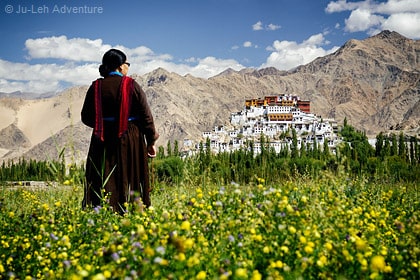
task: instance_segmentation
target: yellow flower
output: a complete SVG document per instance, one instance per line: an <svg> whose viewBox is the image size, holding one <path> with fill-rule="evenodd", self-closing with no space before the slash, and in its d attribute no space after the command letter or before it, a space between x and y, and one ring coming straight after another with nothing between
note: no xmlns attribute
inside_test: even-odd
<svg viewBox="0 0 420 280"><path fill-rule="evenodd" d="M207 275L205 271L201 271L197 274L196 279L201 280L201 279L205 279Z"/></svg>
<svg viewBox="0 0 420 280"><path fill-rule="evenodd" d="M155 253L153 249L151 247L147 246L144 250L144 253L149 257L154 256L154 252Z"/></svg>
<svg viewBox="0 0 420 280"><path fill-rule="evenodd" d="M187 261L187 265L188 267L192 267L199 264L200 262L199 258L197 254L194 254L194 255L190 257Z"/></svg>
<svg viewBox="0 0 420 280"><path fill-rule="evenodd" d="M263 239L261 234L257 234L259 235L254 235L252 236L253 240L258 241L262 241L262 239Z"/></svg>
<svg viewBox="0 0 420 280"><path fill-rule="evenodd" d="M296 232L296 228L292 226L288 226L290 227L288 229L291 234L295 234Z"/></svg>
<svg viewBox="0 0 420 280"><path fill-rule="evenodd" d="M328 242L324 244L324 247L329 251L331 251L333 248L332 244L329 242Z"/></svg>
<svg viewBox="0 0 420 280"><path fill-rule="evenodd" d="M352 261L353 259L352 255L350 253L347 249L344 249L342 252L347 262L348 261Z"/></svg>
<svg viewBox="0 0 420 280"><path fill-rule="evenodd" d="M309 254L312 254L313 252L313 247L312 247L308 245L309 246L305 246L304 249L304 251Z"/></svg>
<svg viewBox="0 0 420 280"><path fill-rule="evenodd" d="M371 260L371 264L370 266L373 271L378 272L384 271L386 266L385 259L383 256L377 255L378 256L374 256Z"/></svg>
<svg viewBox="0 0 420 280"><path fill-rule="evenodd" d="M367 245L365 241L359 238L355 241L355 243L357 250L362 251L364 251L366 249Z"/></svg>
<svg viewBox="0 0 420 280"><path fill-rule="evenodd" d="M326 256L323 255L318 259L317 264L319 267L323 267L327 264L327 260Z"/></svg>
<svg viewBox="0 0 420 280"><path fill-rule="evenodd" d="M194 244L194 240L190 238L187 238L184 243L185 248L188 249L192 248Z"/></svg>
<svg viewBox="0 0 420 280"><path fill-rule="evenodd" d="M241 278L247 278L247 270L243 268L238 268L237 270L236 268L235 275L236 277Z"/></svg>
<svg viewBox="0 0 420 280"><path fill-rule="evenodd" d="M260 274L258 270L254 270L252 274L252 276L251 280L260 280L262 279L262 275Z"/></svg>
<svg viewBox="0 0 420 280"><path fill-rule="evenodd" d="M181 229L188 231L189 231L191 226L190 225L189 221L183 221L181 225Z"/></svg>
<svg viewBox="0 0 420 280"><path fill-rule="evenodd" d="M186 258L185 254L181 252L177 255L177 259L180 261L184 261Z"/></svg>
<svg viewBox="0 0 420 280"><path fill-rule="evenodd" d="M283 262L279 260L276 261L271 263L270 266L274 268L282 268L283 266Z"/></svg>
<svg viewBox="0 0 420 280"><path fill-rule="evenodd" d="M92 277L92 280L104 280L107 278L103 275L105 274L100 273L95 275Z"/></svg>

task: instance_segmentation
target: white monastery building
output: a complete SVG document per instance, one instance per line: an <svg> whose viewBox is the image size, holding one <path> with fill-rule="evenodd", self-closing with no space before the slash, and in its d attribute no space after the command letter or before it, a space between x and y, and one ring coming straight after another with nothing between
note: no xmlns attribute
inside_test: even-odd
<svg viewBox="0 0 420 280"><path fill-rule="evenodd" d="M278 153L285 148L289 149L292 144L292 130L296 132L298 147L299 150L302 144L312 148L315 142L322 148L326 140L332 153L340 140L337 135L337 124L335 120L329 119L323 119L310 112L310 101L299 100L299 97L292 95L275 95L262 98L246 100L243 110L239 112L231 113L229 126L217 126L210 132L204 132L202 135L202 142L205 147L208 138L210 141L210 147L213 152L233 151L244 147L248 141L253 141L254 153L258 153L262 150L260 140L263 133L266 143Z"/></svg>

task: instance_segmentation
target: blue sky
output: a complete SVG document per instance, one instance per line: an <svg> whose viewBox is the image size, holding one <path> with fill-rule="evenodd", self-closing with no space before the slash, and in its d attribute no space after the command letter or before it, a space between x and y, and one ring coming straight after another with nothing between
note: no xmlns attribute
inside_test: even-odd
<svg viewBox="0 0 420 280"><path fill-rule="evenodd" d="M218 74L229 67L238 70L248 67L259 69L272 66L282 70L288 70L333 52L350 39L364 39L386 29L396 31L410 39L420 39L420 0L385 0L381 1L367 0L359 1L343 0L178 0L103 1L53 0L22 1L1 0L0 5L0 36L2 40L0 51L0 92L12 92L17 91L43 93L61 91L71 86L86 85L99 76L98 68L103 53L111 48L118 48L124 51L132 65L129 73L145 74L159 67L181 75L190 74L197 77L208 78Z"/></svg>

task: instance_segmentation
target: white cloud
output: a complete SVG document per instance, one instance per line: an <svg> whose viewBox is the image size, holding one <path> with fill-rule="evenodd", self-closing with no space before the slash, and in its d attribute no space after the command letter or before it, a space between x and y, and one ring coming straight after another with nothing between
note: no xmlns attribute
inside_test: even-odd
<svg viewBox="0 0 420 280"><path fill-rule="evenodd" d="M252 26L253 30L256 31L265 30L270 31L274 31L281 28L281 27L282 26L271 23L265 26L263 24L261 21L259 21L253 25Z"/></svg>
<svg viewBox="0 0 420 280"><path fill-rule="evenodd" d="M207 57L203 59L200 59L198 64L191 68L189 72L198 77L206 77L206 78L214 76L220 73L228 68L231 68L238 71L245 67L233 59L218 59L214 57Z"/></svg>
<svg viewBox="0 0 420 280"><path fill-rule="evenodd" d="M128 48L124 46L113 46L103 43L101 39L93 40L82 38L69 39L65 36L58 37L48 37L36 39L28 39L25 44L28 55L28 63L16 63L0 59L0 92L12 92L17 91L37 93L64 91L63 84L67 86L88 85L99 76L98 68L104 53L111 48L118 48L125 52L131 65L129 74L144 74L161 67L169 71L184 75L189 73L197 77L208 78L217 74L228 68L239 70L245 67L232 59L218 59L213 57L199 58L190 58L183 63L174 63L171 54L156 54L150 49L144 46L133 48ZM50 63L51 59L58 59L58 63Z"/></svg>
<svg viewBox="0 0 420 280"><path fill-rule="evenodd" d="M281 70L289 70L297 66L305 64L310 62L316 58L321 57L333 52L338 49L338 47L334 47L328 50L320 47L328 43L325 39L323 34L317 34L310 37L306 40L299 44L299 43L292 41L274 41L272 46L268 47L267 50L272 51L267 60L260 68L269 67L275 67Z"/></svg>
<svg viewBox="0 0 420 280"><path fill-rule="evenodd" d="M259 21L253 25L252 26L252 27L254 31L263 30L263 26L261 21Z"/></svg>
<svg viewBox="0 0 420 280"><path fill-rule="evenodd" d="M273 31L281 28L281 26L270 23L267 27L268 30L272 30Z"/></svg>
<svg viewBox="0 0 420 280"><path fill-rule="evenodd" d="M87 85L98 76L98 64L87 64L77 65L71 62L66 63L62 65L55 64L44 64L14 63L3 60L0 60L0 79L3 81L0 85L0 92L8 92L17 91L41 93L46 92L55 92L65 89L60 86L60 81L74 85Z"/></svg>
<svg viewBox="0 0 420 280"><path fill-rule="evenodd" d="M370 29L381 24L382 21L384 21L384 18L380 16L373 14L369 11L367 10L357 9L353 11L352 11L348 19L345 20L346 25L345 26L345 30L351 32L365 31Z"/></svg>
<svg viewBox="0 0 420 280"><path fill-rule="evenodd" d="M83 38L77 38L69 39L65 36L60 36L58 37L47 37L35 39L30 39L26 40L25 45L29 55L28 59L34 59L51 58L78 61L97 61L101 59L101 53L112 47L109 45L104 45L101 39L92 40Z"/></svg>
<svg viewBox="0 0 420 280"><path fill-rule="evenodd" d="M345 21L344 30L351 32L356 32L363 31L370 35L377 33L383 30L390 30L398 32L404 36L414 39L420 39L420 0L390 0L383 2L368 0L353 2L345 0L339 0L337 1L331 1L327 6L325 10L328 13L334 13L338 12L351 11L350 15Z"/></svg>
<svg viewBox="0 0 420 280"><path fill-rule="evenodd" d="M347 0L339 0L337 1L332 1L328 4L326 9L324 10L328 13L342 12L345 11L356 9L359 7L366 5L366 1L352 2L347 2ZM367 1L370 2L369 0Z"/></svg>
<svg viewBox="0 0 420 280"><path fill-rule="evenodd" d="M253 44L251 43L253 42L247 41L243 43L243 47L249 48L247 47L252 47Z"/></svg>
<svg viewBox="0 0 420 280"><path fill-rule="evenodd" d="M387 2L379 3L378 5L374 6L374 12L386 14L391 15L397 13L419 13L420 11L420 1L416 0L388 0Z"/></svg>
<svg viewBox="0 0 420 280"><path fill-rule="evenodd" d="M397 14L393 14L384 21L382 25L383 29L396 30L403 35L409 37L409 38L420 39L420 13L401 13Z"/></svg>

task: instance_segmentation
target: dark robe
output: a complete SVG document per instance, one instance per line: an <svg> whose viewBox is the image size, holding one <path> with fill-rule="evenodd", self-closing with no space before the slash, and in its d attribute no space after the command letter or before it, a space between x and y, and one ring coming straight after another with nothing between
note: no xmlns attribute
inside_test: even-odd
<svg viewBox="0 0 420 280"><path fill-rule="evenodd" d="M125 202L133 202L140 198L145 206L151 206L147 145L153 145L159 136L155 128L153 117L144 92L137 82L133 82L128 115L130 119L127 130L119 137L119 124L121 92L120 87L122 76L114 75L105 78L101 82L100 92L103 123L103 142L93 131L86 164L86 182L83 203L83 207L101 205L105 193L108 202L115 211L122 213L125 209ZM82 122L88 126L94 128L98 121L98 115L95 108L95 87L93 83L87 92L81 114Z"/></svg>

